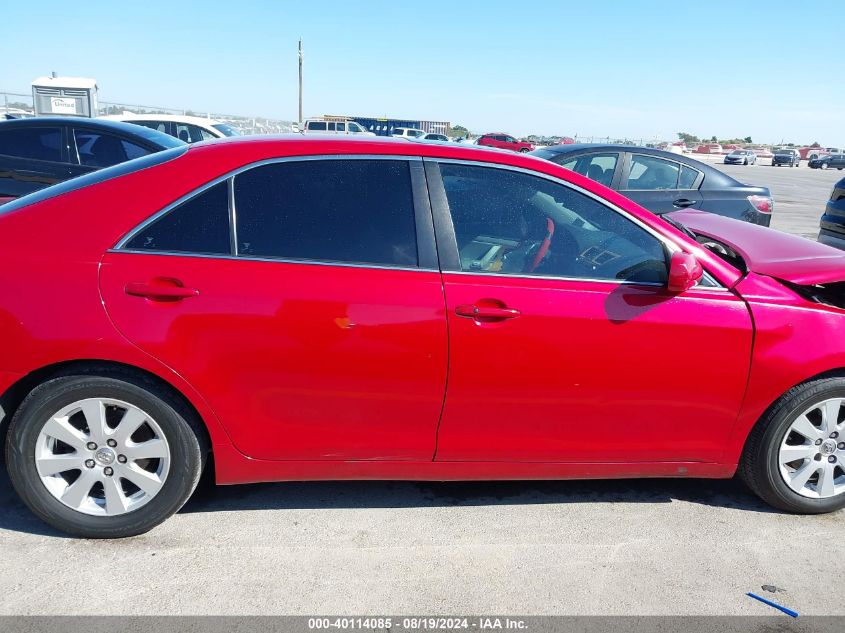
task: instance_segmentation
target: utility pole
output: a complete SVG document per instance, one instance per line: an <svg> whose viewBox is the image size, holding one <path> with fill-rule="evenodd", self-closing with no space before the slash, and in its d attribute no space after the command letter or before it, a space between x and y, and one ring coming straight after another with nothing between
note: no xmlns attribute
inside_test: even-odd
<svg viewBox="0 0 845 633"><path fill-rule="evenodd" d="M298 51L299 75L299 85L298 118L299 130L303 131L303 62L302 39L299 40Z"/></svg>

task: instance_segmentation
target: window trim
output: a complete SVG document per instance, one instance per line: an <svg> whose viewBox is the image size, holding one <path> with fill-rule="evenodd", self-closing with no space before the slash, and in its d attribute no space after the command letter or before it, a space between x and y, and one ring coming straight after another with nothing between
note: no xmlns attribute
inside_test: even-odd
<svg viewBox="0 0 845 633"><path fill-rule="evenodd" d="M429 184L437 247L442 272L450 274L480 276L492 278L514 278L530 280L548 280L601 283L615 285L625 285L659 287L665 287L665 283L646 282L543 275L529 275L521 273L486 273L462 270L454 227L439 166L441 164L455 164L500 169L535 176L566 187L583 194L622 216L644 230L660 242L669 257L676 251L683 251L680 246L625 210L597 195L564 179L540 172L504 164L471 160L436 158L424 158L423 162ZM728 291L717 277L705 270L709 278L717 283L718 287L698 286L694 289Z"/></svg>
<svg viewBox="0 0 845 633"><path fill-rule="evenodd" d="M432 214L425 174L422 168L423 157L402 155L334 154L279 157L255 161L237 168L215 178L185 194L150 216L124 235L108 252L113 253L123 253L228 259L236 259L240 261L256 261L353 267L379 269L439 272L439 266ZM234 179L237 175L256 168L271 164L294 162L323 161L328 160L398 160L408 163L415 226L418 266L414 267L328 260L241 255L237 251L237 211L234 195ZM229 255L125 248L127 244L139 233L164 216L223 181L228 181L229 201L229 230L231 251Z"/></svg>

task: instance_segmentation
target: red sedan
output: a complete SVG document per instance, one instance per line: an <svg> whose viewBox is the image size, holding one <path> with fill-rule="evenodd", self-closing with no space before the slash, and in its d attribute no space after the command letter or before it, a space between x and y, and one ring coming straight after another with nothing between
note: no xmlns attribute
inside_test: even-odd
<svg viewBox="0 0 845 633"><path fill-rule="evenodd" d="M390 140L251 137L169 150L63 183L4 205L0 211L0 401L7 423L7 463L12 483L33 512L58 529L88 538L142 534L174 513L188 500L210 455L218 484L318 479L545 479L651 477L730 477L738 470L751 488L777 509L816 514L845 506L845 291L845 253L804 239L694 210L657 217L606 187L545 160L476 148Z"/></svg>

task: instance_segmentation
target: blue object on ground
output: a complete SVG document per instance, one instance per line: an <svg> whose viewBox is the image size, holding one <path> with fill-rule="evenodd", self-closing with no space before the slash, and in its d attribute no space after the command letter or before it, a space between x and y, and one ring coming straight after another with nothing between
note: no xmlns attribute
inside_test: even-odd
<svg viewBox="0 0 845 633"><path fill-rule="evenodd" d="M794 618L799 617L799 613L753 593L749 592L747 596L751 597L761 602L779 610L788 615Z"/></svg>

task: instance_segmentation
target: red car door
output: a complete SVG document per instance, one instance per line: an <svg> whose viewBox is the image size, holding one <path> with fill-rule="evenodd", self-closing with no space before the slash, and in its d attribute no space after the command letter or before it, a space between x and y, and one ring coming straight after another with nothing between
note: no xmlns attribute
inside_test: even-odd
<svg viewBox="0 0 845 633"><path fill-rule="evenodd" d="M420 160L291 160L259 165L197 192L128 236L102 259L101 287L105 305L117 328L131 341L181 374L207 399L239 450L254 458L298 460L431 460L445 390L447 340L444 302ZM415 215L415 187L425 208Z"/></svg>
<svg viewBox="0 0 845 633"><path fill-rule="evenodd" d="M727 441L743 397L750 361L752 325L745 303L707 277L698 287L676 296L666 292L666 253L663 241L645 227L586 193L552 180L501 168L446 162L427 165L438 234L450 333L450 367L448 391L438 437L437 461L655 462L717 461Z"/></svg>

